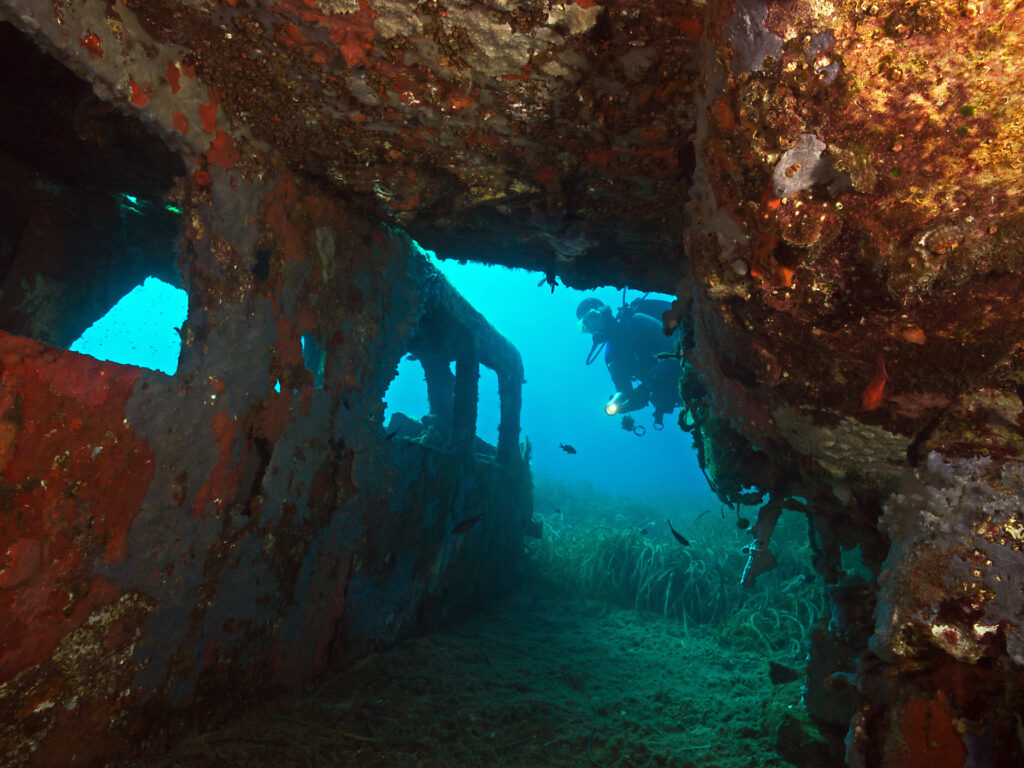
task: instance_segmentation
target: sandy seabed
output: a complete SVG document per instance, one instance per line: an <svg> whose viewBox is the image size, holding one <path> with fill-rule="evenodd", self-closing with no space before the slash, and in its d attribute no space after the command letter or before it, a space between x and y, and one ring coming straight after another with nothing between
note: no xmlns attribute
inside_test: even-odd
<svg viewBox="0 0 1024 768"><path fill-rule="evenodd" d="M776 724L786 709L799 707L800 684L771 685L765 657L732 648L713 628L684 628L677 623L592 601L546 599L526 591L442 631L410 639L329 676L311 690L287 695L215 730L184 741L170 754L133 763L142 766L244 766L248 768L306 766L473 768L478 766L639 768L670 766L681 768L785 768L774 749Z"/></svg>

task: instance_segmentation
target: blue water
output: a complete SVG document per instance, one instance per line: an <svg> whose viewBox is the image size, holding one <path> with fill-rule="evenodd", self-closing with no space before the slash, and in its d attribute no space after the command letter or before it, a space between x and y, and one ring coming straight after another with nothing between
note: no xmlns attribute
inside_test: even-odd
<svg viewBox="0 0 1024 768"><path fill-rule="evenodd" d="M522 434L531 440L534 471L564 482L591 484L595 489L664 501L671 498L674 505L691 509L716 503L699 468L690 437L676 426L677 414L664 416L664 431L653 430L651 408L633 413L636 423L647 428L643 438L621 429L620 418L605 415L604 406L615 390L601 356L589 367L584 363L591 346L591 337L578 329L574 310L582 299L593 295L615 309L621 305L622 292L612 287L583 293L560 286L552 293L549 284L537 285L543 274L494 266L433 260L460 293L521 351L527 381L523 389ZM420 364L405 358L399 365L399 373L385 396L388 414L396 409L416 418L427 412L426 388ZM494 445L499 417L496 375L482 367L477 435ZM559 442L574 446L578 452L573 456L559 449ZM630 290L627 301L643 294ZM675 298L651 294L650 298Z"/></svg>
<svg viewBox="0 0 1024 768"><path fill-rule="evenodd" d="M154 277L147 277L143 284L135 287L89 328L70 347L71 351L89 355L98 359L144 367L172 374L176 371L182 341L178 332L187 317L187 292Z"/></svg>
<svg viewBox="0 0 1024 768"><path fill-rule="evenodd" d="M531 441L534 471L558 481L664 502L669 499L682 512L716 503L700 471L688 436L676 427L676 415L665 415L663 432L653 430L651 408L631 414L647 431L642 438L620 428L620 417L608 417L602 408L615 391L601 356L589 368L584 361L591 347L591 336L579 332L574 311L582 298L593 295L616 309L622 303L621 291L611 288L582 293L560 286L552 293L548 285L537 286L543 274L499 267L434 260L450 281L498 330L517 346L523 358L526 380L523 390L522 435ZM181 345L178 331L187 316L187 294L153 277L131 291L72 345L71 350L114 362L136 365L174 374ZM418 419L427 412L426 389L420 364L406 358L399 363L397 376L385 396L388 416L396 410ZM496 444L499 413L496 375L482 367L477 432L482 439ZM559 443L571 444L578 451L573 456L562 451ZM627 299L639 297L639 292L628 292Z"/></svg>

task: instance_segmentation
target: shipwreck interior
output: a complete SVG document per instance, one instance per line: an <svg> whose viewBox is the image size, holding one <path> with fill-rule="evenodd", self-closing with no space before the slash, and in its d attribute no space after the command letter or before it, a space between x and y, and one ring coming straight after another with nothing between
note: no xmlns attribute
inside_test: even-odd
<svg viewBox="0 0 1024 768"><path fill-rule="evenodd" d="M754 508L737 580L751 588L779 563L771 540L782 515L807 520L814 575L825 582L829 609L806 648L802 701L821 743L785 758L799 766L1007 768L1024 764L1024 272L1022 260L1024 95L1019 89L1024 12L1016 3L884 0L874 3L485 0L0 0L0 672L0 764L15 766L115 765L167 744L185 724L212 721L482 606L517 585L525 536L537 536L529 446L521 432L523 364L517 349L450 285L422 251L539 271L553 288L627 285L676 297L661 321L679 340L681 417L711 489L728 509ZM68 348L127 291L151 275L188 292L174 373L96 360ZM383 421L383 396L404 355L423 365L431 418ZM501 417L494 446L476 437L480 368L496 375Z"/></svg>

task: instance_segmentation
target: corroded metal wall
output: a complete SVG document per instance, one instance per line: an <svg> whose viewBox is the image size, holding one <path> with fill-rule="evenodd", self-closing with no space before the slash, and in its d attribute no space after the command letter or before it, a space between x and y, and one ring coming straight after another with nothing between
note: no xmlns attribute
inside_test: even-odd
<svg viewBox="0 0 1024 768"><path fill-rule="evenodd" d="M427 309L422 290L425 275L442 282L408 238L354 218L342 204L286 173L260 185L237 178L190 186L186 196L186 256L190 309L179 370L175 376L95 360L21 337L0 333L0 613L0 741L4 764L85 765L162 738L154 726L168 712L182 709L216 716L271 687L306 680L334 659L389 644L426 612L451 615L500 591L514 575L531 498L528 471L516 448L499 464L402 440L385 440L381 422L383 393ZM322 384L303 358L301 336L313 337L324 354ZM448 286L428 311L458 330ZM467 535L452 535L456 522L486 512Z"/></svg>

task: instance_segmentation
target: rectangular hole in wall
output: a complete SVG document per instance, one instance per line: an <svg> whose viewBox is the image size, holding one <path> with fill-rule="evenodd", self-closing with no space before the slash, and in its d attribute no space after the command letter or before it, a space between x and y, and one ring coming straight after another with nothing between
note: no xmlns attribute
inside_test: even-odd
<svg viewBox="0 0 1024 768"><path fill-rule="evenodd" d="M384 416L385 434L393 437L399 435L410 438L420 437L425 424L429 425L430 410L424 369L420 361L408 353L399 362L396 373L385 393L384 400L385 407Z"/></svg>
<svg viewBox="0 0 1024 768"><path fill-rule="evenodd" d="M181 328L186 319L188 299L186 292L154 277L148 277L143 284L136 287L119 300L109 311L89 327L70 347L71 351L89 355L98 359L149 368L174 375L177 367L181 344Z"/></svg>

